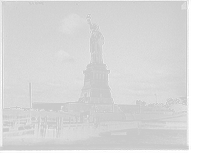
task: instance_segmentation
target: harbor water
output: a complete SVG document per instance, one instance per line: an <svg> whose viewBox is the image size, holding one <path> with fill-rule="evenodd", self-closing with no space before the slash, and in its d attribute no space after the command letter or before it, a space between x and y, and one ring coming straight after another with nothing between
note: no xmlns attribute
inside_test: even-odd
<svg viewBox="0 0 200 162"><path fill-rule="evenodd" d="M126 129L127 133L126 135L111 135L111 132L103 132L98 135L100 136L94 136L86 138L80 139L69 140L65 139L31 138L23 138L3 139L3 147L0 149L11 150L71 150L75 150L96 149L100 150L105 149L188 149L187 134L187 129L140 129L140 132L138 132L138 129Z"/></svg>

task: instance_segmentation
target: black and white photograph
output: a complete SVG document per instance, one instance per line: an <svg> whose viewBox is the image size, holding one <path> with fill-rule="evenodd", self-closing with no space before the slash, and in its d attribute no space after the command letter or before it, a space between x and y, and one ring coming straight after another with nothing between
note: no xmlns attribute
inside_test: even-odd
<svg viewBox="0 0 200 162"><path fill-rule="evenodd" d="M2 150L185 150L189 150L188 133L188 1L2 1L2 111Z"/></svg>

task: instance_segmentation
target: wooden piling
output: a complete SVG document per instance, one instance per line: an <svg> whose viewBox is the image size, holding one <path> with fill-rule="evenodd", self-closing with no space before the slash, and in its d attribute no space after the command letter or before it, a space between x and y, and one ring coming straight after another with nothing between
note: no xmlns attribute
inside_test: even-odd
<svg viewBox="0 0 200 162"><path fill-rule="evenodd" d="M138 136L140 133L140 122L138 122Z"/></svg>
<svg viewBox="0 0 200 162"><path fill-rule="evenodd" d="M56 117L56 138L59 138L59 119L60 118Z"/></svg>
<svg viewBox="0 0 200 162"><path fill-rule="evenodd" d="M83 137L84 137L84 126L82 124L79 129L80 129L80 136Z"/></svg>
<svg viewBox="0 0 200 162"><path fill-rule="evenodd" d="M57 117L56 120L56 138L59 138L59 132L60 134L59 128L60 130L59 125L59 117Z"/></svg>
<svg viewBox="0 0 200 162"><path fill-rule="evenodd" d="M61 117L57 117L56 120L56 138L61 138L63 134L62 131L63 133L63 118Z"/></svg>
<svg viewBox="0 0 200 162"><path fill-rule="evenodd" d="M58 117L58 138L60 138L60 125L61 127L60 122L60 117Z"/></svg>
<svg viewBox="0 0 200 162"><path fill-rule="evenodd" d="M38 139L40 136L41 122L41 117L40 116L37 118L37 122L35 128L35 135Z"/></svg>
<svg viewBox="0 0 200 162"><path fill-rule="evenodd" d="M60 126L60 138L64 137L63 136L63 118L62 117L58 117L60 118L60 124L59 122Z"/></svg>
<svg viewBox="0 0 200 162"><path fill-rule="evenodd" d="M53 129L53 138L56 138L56 129Z"/></svg>
<svg viewBox="0 0 200 162"><path fill-rule="evenodd" d="M48 127L47 122L47 117L45 117L43 122L44 124L43 123L43 128L42 137L45 138L46 138L47 131Z"/></svg>
<svg viewBox="0 0 200 162"><path fill-rule="evenodd" d="M76 118L74 121L74 123L72 123L72 119L69 120L70 123L63 123L64 121L63 117L56 117L54 121L56 125L56 127L52 129L53 128L48 129L48 124L49 124L53 122L48 123L48 118L47 116L43 118L39 117L37 117L37 122L35 122L35 130L34 134L36 138L42 137L43 138L73 138L86 137L92 135L97 135L100 130L100 124L98 127L97 124L98 122L91 124L93 123L78 123L78 119ZM115 129L116 125L117 124L105 124L105 125L104 129L108 130L105 128L109 127L111 129ZM94 119L93 122L95 122Z"/></svg>
<svg viewBox="0 0 200 162"><path fill-rule="evenodd" d="M48 129L48 127L47 120L48 122L48 117L46 115L45 119L44 128L45 132L44 130L44 138L46 138Z"/></svg>

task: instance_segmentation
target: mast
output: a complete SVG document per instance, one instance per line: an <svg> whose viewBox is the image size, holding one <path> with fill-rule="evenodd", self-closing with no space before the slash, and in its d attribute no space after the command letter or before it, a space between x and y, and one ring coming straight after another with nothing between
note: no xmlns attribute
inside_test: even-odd
<svg viewBox="0 0 200 162"><path fill-rule="evenodd" d="M31 122L31 83L29 83L29 89L30 101L30 111L29 109L30 113L30 115L29 113L30 117L30 124Z"/></svg>
<svg viewBox="0 0 200 162"><path fill-rule="evenodd" d="M29 83L29 88L30 100L30 111L31 109L31 83Z"/></svg>

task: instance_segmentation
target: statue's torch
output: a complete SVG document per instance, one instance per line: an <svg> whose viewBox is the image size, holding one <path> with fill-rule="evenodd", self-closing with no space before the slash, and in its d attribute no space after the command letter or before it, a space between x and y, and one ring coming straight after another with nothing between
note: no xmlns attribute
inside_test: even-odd
<svg viewBox="0 0 200 162"><path fill-rule="evenodd" d="M87 21L90 25L91 23L91 14L88 14L86 18L87 18Z"/></svg>

